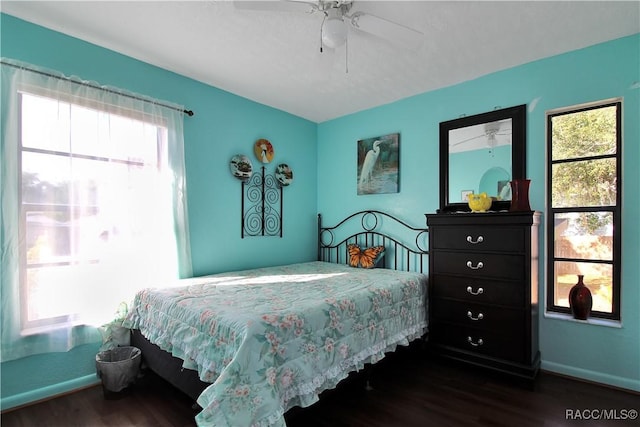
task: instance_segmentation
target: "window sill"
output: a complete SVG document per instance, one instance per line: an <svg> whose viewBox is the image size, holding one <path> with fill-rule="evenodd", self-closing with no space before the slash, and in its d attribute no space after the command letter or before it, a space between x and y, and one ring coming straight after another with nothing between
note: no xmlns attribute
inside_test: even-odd
<svg viewBox="0 0 640 427"><path fill-rule="evenodd" d="M38 335L42 334L53 333L59 330L66 330L81 326L86 326L81 322L65 322L63 323L55 323L47 325L37 326L25 328L21 330L21 336L25 337L33 335Z"/></svg>
<svg viewBox="0 0 640 427"><path fill-rule="evenodd" d="M561 320L590 325L615 328L622 328L622 322L620 321L607 319L593 318L589 318L586 320L581 320L573 318L573 316L566 314L562 313L550 312L545 312L544 315L545 318Z"/></svg>

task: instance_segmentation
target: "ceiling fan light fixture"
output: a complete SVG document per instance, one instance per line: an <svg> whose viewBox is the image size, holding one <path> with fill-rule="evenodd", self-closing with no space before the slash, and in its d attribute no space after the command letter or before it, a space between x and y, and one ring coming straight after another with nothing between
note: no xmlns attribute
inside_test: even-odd
<svg viewBox="0 0 640 427"><path fill-rule="evenodd" d="M323 45L329 48L336 48L346 43L348 31L347 25L336 9L327 12L327 17L323 23L322 28L322 41Z"/></svg>

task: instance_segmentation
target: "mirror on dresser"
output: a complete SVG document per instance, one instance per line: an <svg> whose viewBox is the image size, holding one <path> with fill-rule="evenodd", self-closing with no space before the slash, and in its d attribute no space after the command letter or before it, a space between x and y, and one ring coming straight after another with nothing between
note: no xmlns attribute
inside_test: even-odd
<svg viewBox="0 0 640 427"><path fill-rule="evenodd" d="M438 212L443 213L461 211L469 211L466 198L470 193L477 194L484 192L495 199L490 210L509 210L511 198L511 188L509 182L514 179L522 179L526 177L525 165L526 127L526 104L446 121L440 123L440 208Z"/></svg>

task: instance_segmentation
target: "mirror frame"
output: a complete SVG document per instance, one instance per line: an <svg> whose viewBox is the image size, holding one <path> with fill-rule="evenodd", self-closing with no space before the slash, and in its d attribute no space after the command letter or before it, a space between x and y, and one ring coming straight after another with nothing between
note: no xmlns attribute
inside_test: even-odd
<svg viewBox="0 0 640 427"><path fill-rule="evenodd" d="M437 213L447 213L461 211L466 212L471 211L467 203L449 203L449 134L451 130L507 119L512 119L512 179L526 179L526 104L516 106L451 120L440 123L440 208ZM494 211L509 210L511 201L493 201L490 209Z"/></svg>

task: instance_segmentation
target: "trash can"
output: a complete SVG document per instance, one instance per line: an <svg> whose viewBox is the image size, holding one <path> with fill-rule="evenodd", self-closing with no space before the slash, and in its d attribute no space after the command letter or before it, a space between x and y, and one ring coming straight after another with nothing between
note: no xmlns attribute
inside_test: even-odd
<svg viewBox="0 0 640 427"><path fill-rule="evenodd" d="M122 346L100 352L96 356L96 366L98 378L101 378L103 390L105 397L112 393L116 393L121 391L135 382L139 371L141 360L141 349L131 346Z"/></svg>

